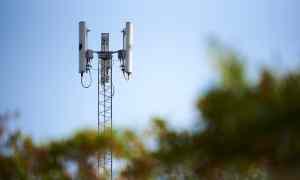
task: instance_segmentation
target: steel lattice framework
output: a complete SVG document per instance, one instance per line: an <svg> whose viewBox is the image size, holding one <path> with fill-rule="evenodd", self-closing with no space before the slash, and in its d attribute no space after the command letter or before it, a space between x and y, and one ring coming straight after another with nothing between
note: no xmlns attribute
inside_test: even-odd
<svg viewBox="0 0 300 180"><path fill-rule="evenodd" d="M104 52L104 56L99 56L98 65L98 135L105 133L109 133L112 137L112 99L113 95L112 72L112 58L109 52L109 33L101 33L101 52ZM105 153L98 156L97 168L100 176L105 178L109 180L113 180L112 167L112 151L111 146ZM105 56L105 52L107 52L106 54Z"/></svg>

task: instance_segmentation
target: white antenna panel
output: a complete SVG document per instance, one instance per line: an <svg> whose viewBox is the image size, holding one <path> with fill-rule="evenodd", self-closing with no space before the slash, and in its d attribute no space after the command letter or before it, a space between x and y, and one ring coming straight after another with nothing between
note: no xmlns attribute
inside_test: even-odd
<svg viewBox="0 0 300 180"><path fill-rule="evenodd" d="M132 54L133 38L133 26L131 22L126 22L125 33L125 49L126 53L125 64L125 71L129 76L132 72Z"/></svg>
<svg viewBox="0 0 300 180"><path fill-rule="evenodd" d="M86 23L84 21L80 21L82 22L79 22L79 73L82 74L85 72L86 72L87 60L86 56L87 46L87 32Z"/></svg>

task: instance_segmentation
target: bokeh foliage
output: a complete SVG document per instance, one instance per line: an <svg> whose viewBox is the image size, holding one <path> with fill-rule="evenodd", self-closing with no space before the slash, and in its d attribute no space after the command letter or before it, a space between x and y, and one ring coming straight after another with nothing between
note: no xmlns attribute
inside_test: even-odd
<svg viewBox="0 0 300 180"><path fill-rule="evenodd" d="M154 118L152 127L146 133L148 138L155 142L155 147L149 148L144 137L138 136L134 131L124 130L120 132L109 131L99 135L93 130L83 130L69 137L42 144L34 143L30 137L26 136L19 131L10 131L6 128L7 120L11 119L11 116L5 115L0 116L0 179L102 179L106 177L97 177L95 164L98 156L112 148L115 158L123 161L124 165L115 175L116 179L135 179L139 180L154 179L243 179L247 180L266 179L282 179L293 180L300 179L300 144L299 140L300 136L300 72L289 72L282 75L275 74L268 70L263 70L256 82L249 81L241 57L232 51L217 48L214 55L221 75L219 84L208 90L198 98L196 107L199 112L198 124L206 126L192 131L184 130L175 130L170 127L163 118Z"/></svg>

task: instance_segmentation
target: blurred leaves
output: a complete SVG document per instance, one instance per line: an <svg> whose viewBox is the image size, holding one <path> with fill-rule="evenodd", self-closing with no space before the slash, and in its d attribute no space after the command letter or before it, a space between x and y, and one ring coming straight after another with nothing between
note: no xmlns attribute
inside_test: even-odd
<svg viewBox="0 0 300 180"><path fill-rule="evenodd" d="M146 156L139 158L155 162L155 166L148 167L152 172L147 178L164 177L168 179L300 179L298 154L300 145L298 141L300 137L300 72L291 72L278 77L269 70L263 70L257 82L253 83L247 80L243 58L232 50L224 47L213 40L210 45L212 55L221 75L221 83L208 91L198 99L197 107L202 115L201 119L206 126L205 130L191 131L177 131L170 129L164 120L160 118L155 118L153 132L158 143L157 148ZM137 162L136 169L140 167Z"/></svg>

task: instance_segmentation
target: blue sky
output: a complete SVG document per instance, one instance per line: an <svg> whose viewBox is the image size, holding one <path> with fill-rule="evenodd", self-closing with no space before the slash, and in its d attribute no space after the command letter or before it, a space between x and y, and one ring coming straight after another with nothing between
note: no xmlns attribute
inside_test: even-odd
<svg viewBox="0 0 300 180"><path fill-rule="evenodd" d="M0 112L18 109L21 113L21 118L16 122L17 126L36 139L41 140L70 134L75 129L90 127L96 127L97 98L96 93L96 83L89 89L81 88L78 70L78 21L85 20L92 31L89 36L89 47L95 50L99 48L100 32L111 32L111 48L117 51L121 46L121 30L125 21L129 20L133 22L135 27L134 42L134 52L133 79L127 82L123 79L116 63L114 67L114 82L116 89L114 100L113 125L117 128L129 127L136 129L146 128L149 123L150 117L157 115L164 117L175 127L189 127L196 115L194 105L197 97L215 83L216 72L212 67L206 53L207 37L215 35L226 44L236 49L248 58L247 63L251 69L258 69L265 64L281 70L287 70L299 65L300 45L299 31L300 27L298 22L300 2L296 0L253 0L249 1L229 0L187 0L183 1L167 0L163 1L159 0L144 1L140 0L87 0L83 1L77 0L29 0L25 1L9 0L1 2L0 11L1 29L0 34L1 42L0 80L2 84L0 92L1 103ZM280 59L270 59L275 56L280 56Z"/></svg>

